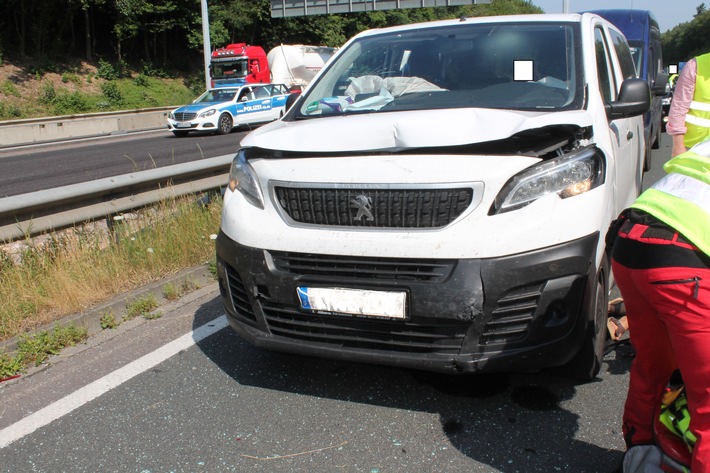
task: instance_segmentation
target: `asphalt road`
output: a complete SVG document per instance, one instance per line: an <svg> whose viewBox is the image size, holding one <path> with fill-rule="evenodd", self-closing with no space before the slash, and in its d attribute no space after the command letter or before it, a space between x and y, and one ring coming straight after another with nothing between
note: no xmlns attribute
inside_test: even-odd
<svg viewBox="0 0 710 473"><path fill-rule="evenodd" d="M0 472L71 472L368 472L611 472L621 459L623 448L620 427L632 353L627 343L610 348L597 381L578 385L549 373L456 377L268 352L254 348L239 339L226 325L215 282L163 309L164 317L150 321L137 319L92 338L89 343L67 350L34 374L0 385ZM654 151L654 170L647 175L647 186L661 175L660 166L670 157L670 140L664 136L662 149Z"/></svg>
<svg viewBox="0 0 710 473"><path fill-rule="evenodd" d="M246 131L234 131L228 135L191 134L179 139L166 129L152 132L134 133L99 138L85 139L53 144L0 149L0 198L32 192L160 167L183 163L211 157L234 154Z"/></svg>

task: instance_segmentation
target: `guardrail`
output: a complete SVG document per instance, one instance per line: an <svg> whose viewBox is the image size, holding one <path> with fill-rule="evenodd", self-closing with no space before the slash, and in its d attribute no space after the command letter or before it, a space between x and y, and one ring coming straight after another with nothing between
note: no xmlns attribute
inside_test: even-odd
<svg viewBox="0 0 710 473"><path fill-rule="evenodd" d="M148 206L167 198L217 189L227 184L228 171L234 155L227 155L176 165L168 166L30 193L0 198L0 242L9 242L47 232L66 228Z"/></svg>
<svg viewBox="0 0 710 473"><path fill-rule="evenodd" d="M0 121L0 148L69 140L73 139L108 135L122 133L160 129L166 127L166 115L175 106L158 108L64 116L43 118L6 121Z"/></svg>

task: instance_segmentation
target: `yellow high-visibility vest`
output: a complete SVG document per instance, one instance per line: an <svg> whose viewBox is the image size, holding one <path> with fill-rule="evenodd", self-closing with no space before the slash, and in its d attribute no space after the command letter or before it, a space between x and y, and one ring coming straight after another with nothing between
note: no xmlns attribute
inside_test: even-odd
<svg viewBox="0 0 710 473"><path fill-rule="evenodd" d="M668 174L640 195L631 207L647 212L675 229L707 255L710 256L710 140L700 144L668 161L663 168Z"/></svg>
<svg viewBox="0 0 710 473"><path fill-rule="evenodd" d="M685 118L685 123L687 130L684 139L686 148L690 148L710 137L710 52L709 53L696 57L697 72L694 90L694 95L688 112Z"/></svg>

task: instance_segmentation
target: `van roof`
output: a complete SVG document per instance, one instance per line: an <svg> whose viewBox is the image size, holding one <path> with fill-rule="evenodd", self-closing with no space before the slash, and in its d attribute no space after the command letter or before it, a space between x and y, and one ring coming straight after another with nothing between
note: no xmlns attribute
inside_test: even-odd
<svg viewBox="0 0 710 473"><path fill-rule="evenodd" d="M466 17L458 19L452 19L440 20L370 29L357 34L356 37L362 37L391 32L398 32L419 29L434 28L447 25L466 24L527 23L531 24L538 23L559 23L563 22L574 23L581 23L586 16L592 16L592 13L577 13L533 14L511 15L472 17Z"/></svg>

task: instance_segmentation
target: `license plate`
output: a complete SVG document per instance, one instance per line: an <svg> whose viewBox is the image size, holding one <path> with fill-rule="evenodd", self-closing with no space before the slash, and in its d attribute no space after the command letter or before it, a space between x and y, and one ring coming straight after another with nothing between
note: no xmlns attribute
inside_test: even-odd
<svg viewBox="0 0 710 473"><path fill-rule="evenodd" d="M347 314L363 316L405 319L406 292L398 292L376 291L354 289L298 287L297 292L302 308L316 313L339 314Z"/></svg>
<svg viewBox="0 0 710 473"><path fill-rule="evenodd" d="M191 128L191 123L187 122L177 122L175 125L176 128Z"/></svg>

